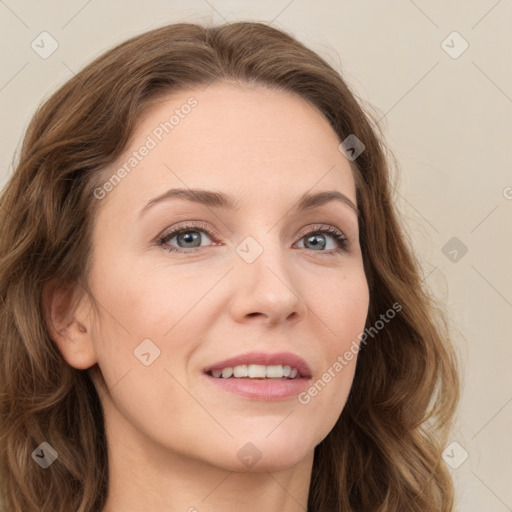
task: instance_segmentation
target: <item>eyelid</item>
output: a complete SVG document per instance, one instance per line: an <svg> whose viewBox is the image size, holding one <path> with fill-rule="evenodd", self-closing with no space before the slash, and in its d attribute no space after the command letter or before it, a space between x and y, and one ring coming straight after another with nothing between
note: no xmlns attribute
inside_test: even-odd
<svg viewBox="0 0 512 512"><path fill-rule="evenodd" d="M212 236L217 238L220 236L217 231L208 224L202 221L184 221L183 224L178 224L164 230L157 238L158 242L172 234L176 235L178 231L190 229L203 230L211 237Z"/></svg>
<svg viewBox="0 0 512 512"><path fill-rule="evenodd" d="M299 231L296 236L301 237L305 236L311 232L322 231L327 231L332 230L337 233L338 233L348 240L348 238L343 231L335 226L324 223L314 223L306 226Z"/></svg>

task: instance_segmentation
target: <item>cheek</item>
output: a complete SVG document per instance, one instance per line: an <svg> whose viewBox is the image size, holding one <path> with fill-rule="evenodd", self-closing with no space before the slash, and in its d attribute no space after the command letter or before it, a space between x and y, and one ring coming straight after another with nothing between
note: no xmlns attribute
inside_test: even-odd
<svg viewBox="0 0 512 512"><path fill-rule="evenodd" d="M202 318L203 305L200 300L212 286L211 280L197 275L193 278L181 268L176 267L173 271L149 267L137 268L134 263L118 258L116 266L97 265L91 275L93 290L100 305L100 317L95 324L94 342L100 368L108 387L116 386L120 393L129 388L129 382L134 383L134 388L127 393L131 404L144 403L143 393L151 393L159 411L163 404L159 402L158 389L166 396L175 393L179 396L184 392L171 377L168 371L187 387L186 370L190 354L200 343L203 329L212 324L208 321L198 322L197 317Z"/></svg>
<svg viewBox="0 0 512 512"><path fill-rule="evenodd" d="M330 341L327 346L332 350L338 352L351 342L353 338L363 331L369 308L369 290L365 274L362 270L358 269L353 272L348 271L337 278L324 280L324 287L317 292L317 298L312 304L316 304L315 312L325 323L329 327Z"/></svg>
<svg viewBox="0 0 512 512"><path fill-rule="evenodd" d="M330 312L333 318L334 343L329 344L327 363L321 378L323 383L331 388L344 403L352 384L360 346L360 338L364 330L369 308L369 290L364 273L355 275L344 280L341 288L337 293L337 301L333 300L333 305Z"/></svg>
<svg viewBox="0 0 512 512"><path fill-rule="evenodd" d="M331 430L342 412L352 386L360 345L359 336L364 331L369 305L369 291L366 278L363 272L348 273L335 281L330 280L324 288L324 293L318 295L316 313L329 328L322 344L324 350L323 365L317 369L317 374L309 387L297 397L300 407L304 408L310 421L315 422L320 442Z"/></svg>
<svg viewBox="0 0 512 512"><path fill-rule="evenodd" d="M310 386L297 397L299 411L298 415L302 415L310 425L311 430L317 435L316 443L321 442L333 428L345 407L353 382L357 360L359 343L355 335L351 337L347 331L347 336L334 345L327 356L325 365L321 368L312 380Z"/></svg>
<svg viewBox="0 0 512 512"><path fill-rule="evenodd" d="M141 338L162 337L172 328L174 324L190 310L200 297L201 287L196 283L187 283L181 272L158 272L140 265L138 267L131 262L118 259L115 266L99 265L93 275L95 293L102 305L103 323L120 332L123 339L130 334L132 341Z"/></svg>
<svg viewBox="0 0 512 512"><path fill-rule="evenodd" d="M302 415L309 424L310 431L315 433L315 445L321 442L329 433L335 425L343 411L349 395L353 380L356 362L354 358L339 371L335 370L335 364L325 370L327 371L314 381L311 386L298 396L299 406L303 411L296 416Z"/></svg>

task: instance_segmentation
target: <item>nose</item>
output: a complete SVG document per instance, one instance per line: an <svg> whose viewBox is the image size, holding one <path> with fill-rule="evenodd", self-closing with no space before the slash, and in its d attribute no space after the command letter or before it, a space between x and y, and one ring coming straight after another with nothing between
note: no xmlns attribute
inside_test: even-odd
<svg viewBox="0 0 512 512"><path fill-rule="evenodd" d="M276 241L265 245L261 254L253 262L249 263L237 255L236 271L233 277L235 281L230 313L237 322L258 322L270 327L285 323L294 324L304 317L307 308L298 288L298 276L293 275L286 253L286 249ZM267 236L265 240L269 241L273 237Z"/></svg>

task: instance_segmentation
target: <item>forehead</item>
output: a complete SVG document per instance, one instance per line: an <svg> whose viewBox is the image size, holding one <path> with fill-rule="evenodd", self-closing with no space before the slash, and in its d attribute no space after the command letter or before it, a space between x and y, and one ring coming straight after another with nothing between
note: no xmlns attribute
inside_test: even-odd
<svg viewBox="0 0 512 512"><path fill-rule="evenodd" d="M180 92L161 99L149 108L136 131L139 136L155 132L157 139L163 138L162 143L173 141L183 147L192 147L199 151L203 148L211 151L215 142L222 142L224 148L232 151L242 150L247 157L264 149L270 153L272 149L293 150L293 154L288 154L287 159L296 154L297 158L307 156L312 150L316 153L325 151L327 145L339 143L337 136L321 112L314 106L298 95L290 92L272 90L262 85L240 85L222 82L194 91ZM172 128L165 124L173 117ZM159 137L159 127L165 132ZM195 103L195 107L187 108L190 103Z"/></svg>
<svg viewBox="0 0 512 512"><path fill-rule="evenodd" d="M225 191L235 196L251 197L251 190L263 200L285 199L285 193L290 193L294 198L309 189L332 188L339 190L356 202L354 181L350 164L338 148L339 138L321 112L303 98L293 93L273 90L261 85L244 85L222 82L187 91L175 92L154 102L139 120L129 145L119 159L104 172L106 179L123 166L128 170L122 180L109 195L108 201L140 202L141 198L149 199L171 187L209 188Z"/></svg>

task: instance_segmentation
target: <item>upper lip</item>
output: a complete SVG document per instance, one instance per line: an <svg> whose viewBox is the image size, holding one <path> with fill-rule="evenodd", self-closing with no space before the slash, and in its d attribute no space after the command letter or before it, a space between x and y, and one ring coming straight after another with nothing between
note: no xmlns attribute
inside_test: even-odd
<svg viewBox="0 0 512 512"><path fill-rule="evenodd" d="M257 352L250 352L217 362L205 368L203 372L207 373L213 370L220 370L229 367L233 367L241 365L255 364L268 366L275 365L287 365L297 369L300 377L307 378L311 378L311 369L307 362L298 355L288 352L271 353Z"/></svg>

